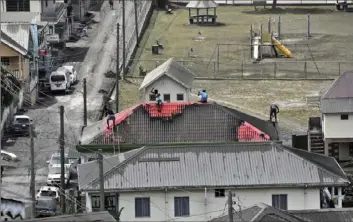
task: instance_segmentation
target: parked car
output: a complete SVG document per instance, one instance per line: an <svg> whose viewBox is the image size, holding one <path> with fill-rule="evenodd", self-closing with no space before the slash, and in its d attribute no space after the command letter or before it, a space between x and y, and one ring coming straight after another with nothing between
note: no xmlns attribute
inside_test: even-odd
<svg viewBox="0 0 353 222"><path fill-rule="evenodd" d="M11 161L15 162L19 160L19 159L16 154L10 152L4 151L6 150L1 150L1 159L7 161Z"/></svg>
<svg viewBox="0 0 353 222"><path fill-rule="evenodd" d="M58 201L59 201L60 195L59 189L58 187L50 186L42 186L38 192L36 196L37 199L41 197L52 197L56 199Z"/></svg>
<svg viewBox="0 0 353 222"><path fill-rule="evenodd" d="M45 217L55 216L57 212L58 205L58 201L54 198L53 197L41 196L36 201L36 218Z"/></svg>
<svg viewBox="0 0 353 222"><path fill-rule="evenodd" d="M70 72L70 75L71 85L74 85L77 81L77 72L74 67L75 66L69 65L63 65L65 66L61 66L66 69Z"/></svg>
<svg viewBox="0 0 353 222"><path fill-rule="evenodd" d="M16 136L28 136L30 132L29 131L29 127L32 122L32 120L26 115L15 115L12 122L11 127L11 132Z"/></svg>
<svg viewBox="0 0 353 222"><path fill-rule="evenodd" d="M54 165L58 165L61 166L60 152L55 152L57 153L52 154L51 158L47 162L48 165L49 163L49 167ZM64 162L66 167L68 167L71 172L73 168L73 164L68 160L68 156L69 155L65 154L65 158Z"/></svg>
<svg viewBox="0 0 353 222"><path fill-rule="evenodd" d="M47 180L47 185L50 186L50 185L55 186L60 185L61 181L61 165L58 165L57 164L49 166L49 172ZM71 171L69 166L65 165L65 175L64 173L65 181L65 185L68 185L71 175Z"/></svg>
<svg viewBox="0 0 353 222"><path fill-rule="evenodd" d="M66 92L71 87L70 72L66 69L62 67L59 67L57 70L51 73L49 81L50 83L50 89L52 92L55 91L62 91Z"/></svg>

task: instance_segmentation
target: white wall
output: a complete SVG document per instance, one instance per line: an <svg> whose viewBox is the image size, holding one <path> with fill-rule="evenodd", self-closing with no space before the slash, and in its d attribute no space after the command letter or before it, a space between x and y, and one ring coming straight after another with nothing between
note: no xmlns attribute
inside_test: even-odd
<svg viewBox="0 0 353 222"><path fill-rule="evenodd" d="M323 117L323 125L324 137L327 138L353 138L353 114L349 114L349 119L347 120L341 120L341 115L329 114L324 114Z"/></svg>
<svg viewBox="0 0 353 222"><path fill-rule="evenodd" d="M174 219L182 221L207 221L220 215L221 215L225 207L227 197L215 197L214 190L208 189L206 195L206 202L205 199L205 189L198 189L200 190L178 191L170 191L166 192L162 191L153 191L139 192L120 193L119 200L119 208L123 207L128 210L122 210L121 221L164 221ZM250 206L261 202L272 206L272 194L288 194L288 209L291 210L314 209L320 209L320 193L319 189L314 189L294 188L292 189L241 189L233 190L233 193L237 195L234 199L242 208ZM174 197L181 197L183 196L189 196L190 212L190 217L176 218L174 216ZM135 197L150 197L151 217L147 218L135 218ZM87 202L86 207L91 210L91 204ZM233 208L240 209L236 204Z"/></svg>
<svg viewBox="0 0 353 222"><path fill-rule="evenodd" d="M149 96L152 88L158 89L159 92L162 96L162 101L163 99L163 94L170 94L171 103L172 102L176 102L177 100L177 94L181 93L184 94L184 101L189 101L190 94L190 90L187 89L183 86L179 84L167 76L163 76L145 89L145 101L149 103Z"/></svg>
<svg viewBox="0 0 353 222"><path fill-rule="evenodd" d="M339 160L342 161L346 160L350 160L351 158L349 154L349 143L339 143Z"/></svg>

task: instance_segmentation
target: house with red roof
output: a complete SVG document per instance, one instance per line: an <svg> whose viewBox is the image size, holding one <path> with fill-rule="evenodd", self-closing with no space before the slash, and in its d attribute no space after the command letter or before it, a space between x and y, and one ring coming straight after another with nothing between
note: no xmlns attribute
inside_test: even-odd
<svg viewBox="0 0 353 222"><path fill-rule="evenodd" d="M219 143L230 142L250 142L278 140L278 134L276 128L269 122L228 107L215 103L208 103L204 104L200 103L184 102L171 102L163 104L161 110L158 109L155 103L146 103L138 104L120 112L115 115L115 122L110 122L114 127L108 128L106 119L104 119L84 128L81 133L80 141L77 147L78 151L89 153L93 150L103 149L104 152L116 153L141 147L147 145L193 144L215 142ZM72 157L73 153L68 155Z"/></svg>

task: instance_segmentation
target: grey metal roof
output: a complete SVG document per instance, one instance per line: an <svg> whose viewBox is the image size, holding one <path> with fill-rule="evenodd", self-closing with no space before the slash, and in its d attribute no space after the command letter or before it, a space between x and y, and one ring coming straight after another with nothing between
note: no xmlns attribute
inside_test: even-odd
<svg viewBox="0 0 353 222"><path fill-rule="evenodd" d="M186 8L205 9L210 8L216 8L218 5L215 1L211 0L199 0L197 1L190 1L186 6Z"/></svg>
<svg viewBox="0 0 353 222"><path fill-rule="evenodd" d="M96 221L103 222L116 222L116 219L107 211L103 211L101 212L90 212L79 214L66 215L50 217L42 218L38 218L27 220L22 220L25 222L39 221L46 222L44 221L51 222L77 222L81 221L94 222L98 222Z"/></svg>
<svg viewBox="0 0 353 222"><path fill-rule="evenodd" d="M352 88L353 82L353 72L352 70L350 71L346 71L341 74L333 83L331 87L329 89L322 97L322 99L336 99L349 98L353 98L353 86Z"/></svg>
<svg viewBox="0 0 353 222"><path fill-rule="evenodd" d="M95 160L82 164L78 165L78 183L81 188L81 186L83 187L90 183L97 178L98 178L99 174L98 162L99 161ZM121 154L106 158L105 159L103 163L103 172L105 173L109 171L114 167L121 163L125 160L129 158L138 152L139 152L140 149L135 149Z"/></svg>
<svg viewBox="0 0 353 222"><path fill-rule="evenodd" d="M259 119L238 111L215 103L201 104L194 103L188 104L166 103L163 109L173 109L180 113L169 120L162 118L151 117L146 108L145 104L138 105L117 114L115 119L124 120L119 125L118 134L126 144L144 144L167 143L194 142L202 142L207 141L214 142L237 141L237 127L240 125L241 121L245 121L252 125L266 134L273 140L278 140L278 134L272 124L267 121ZM80 140L82 145L87 144L107 144L108 140L103 131L106 121L104 120L87 127L83 131Z"/></svg>
<svg viewBox="0 0 353 222"><path fill-rule="evenodd" d="M242 222L246 221L257 222L301 222L309 221L302 218L292 215L286 211L275 208L266 204L260 203L254 205L250 207L239 210L236 210L233 216L233 221L236 222ZM228 215L222 215L219 217L211 220L209 221L216 222L228 222L229 220Z"/></svg>
<svg viewBox="0 0 353 222"><path fill-rule="evenodd" d="M28 51L29 41L30 37L30 29L29 31L30 25L28 24L21 24L5 23L1 23L1 29L2 33L9 37L12 40L18 44L15 44L11 41L9 41L5 38L1 40L10 47L12 48L23 55L26 55Z"/></svg>
<svg viewBox="0 0 353 222"><path fill-rule="evenodd" d="M40 21L40 13L38 12L1 12L1 22L4 23L16 23L31 24L35 24Z"/></svg>
<svg viewBox="0 0 353 222"><path fill-rule="evenodd" d="M264 143L248 143L207 144L201 145L180 145L160 147L145 147L138 151L137 153L116 166L104 175L105 179L104 185L106 190L126 190L146 188L153 189L180 187L268 187L313 186L317 187L328 186L347 186L349 182L347 178L336 174L314 163L309 161L278 144ZM99 183L98 178L85 186L79 186L83 190L99 190Z"/></svg>
<svg viewBox="0 0 353 222"><path fill-rule="evenodd" d="M322 99L320 104L321 108L320 108L322 113L325 114L331 114L348 113L352 113L353 111L353 98L341 98L337 99Z"/></svg>
<svg viewBox="0 0 353 222"><path fill-rule="evenodd" d="M333 209L325 209L311 210L291 211L287 211L293 215L303 218L307 219L313 222L333 222L331 221L344 222L353 221L353 208L337 208Z"/></svg>
<svg viewBox="0 0 353 222"><path fill-rule="evenodd" d="M139 89L140 90L144 89L164 75L168 76L169 77L178 83L185 87L189 89L192 88L193 83L195 76L196 75L184 66L177 62L172 58L171 58L147 74L144 79Z"/></svg>

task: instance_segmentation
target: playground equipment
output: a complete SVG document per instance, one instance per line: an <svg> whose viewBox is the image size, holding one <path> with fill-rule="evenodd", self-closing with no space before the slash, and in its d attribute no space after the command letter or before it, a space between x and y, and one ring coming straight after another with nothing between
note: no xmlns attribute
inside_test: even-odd
<svg viewBox="0 0 353 222"><path fill-rule="evenodd" d="M273 37L272 36L272 41L274 46L282 53L287 57L290 58L292 58L292 54L290 50L289 50L276 39Z"/></svg>

